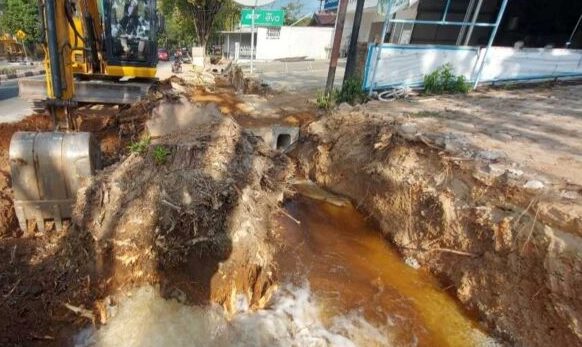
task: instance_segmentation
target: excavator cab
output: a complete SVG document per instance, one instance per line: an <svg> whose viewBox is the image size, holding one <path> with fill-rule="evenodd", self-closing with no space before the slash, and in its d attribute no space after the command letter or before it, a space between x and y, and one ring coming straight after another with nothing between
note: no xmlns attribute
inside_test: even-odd
<svg viewBox="0 0 582 347"><path fill-rule="evenodd" d="M156 10L156 0L104 0L103 5L104 38L106 58L106 74L110 76L151 78L155 77L158 60L157 51L157 34L159 30L159 22Z"/></svg>
<svg viewBox="0 0 582 347"><path fill-rule="evenodd" d="M155 80L158 60L157 53L157 38L162 26L157 11L157 0L43 0L43 8L48 8L51 3L55 4L55 10L60 10L64 17L51 24L44 20L43 27L66 26L68 41L65 46L71 48L67 57L62 57L65 65L70 66L74 77L74 95L72 99L75 103L128 104L135 103L145 96ZM32 78L19 80L20 97L29 100L35 105L35 109L43 110L47 95L51 94L44 81ZM47 56L47 65L59 58Z"/></svg>

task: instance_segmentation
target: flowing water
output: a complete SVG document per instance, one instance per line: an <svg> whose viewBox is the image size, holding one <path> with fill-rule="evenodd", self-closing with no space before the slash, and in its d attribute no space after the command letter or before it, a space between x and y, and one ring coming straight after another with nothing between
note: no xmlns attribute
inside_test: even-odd
<svg viewBox="0 0 582 347"><path fill-rule="evenodd" d="M77 335L77 345L118 346L475 346L496 345L495 341L477 328L475 324L429 274L406 265L379 233L375 230L351 207L342 207L300 196L284 205L288 216L282 215L277 218L280 237L284 247L276 256L282 283L267 308L252 312L243 296L239 297L236 314L228 315L219 306L201 307L186 306L174 301L162 299L153 287L140 288L120 304L116 315L99 331L87 330Z"/></svg>

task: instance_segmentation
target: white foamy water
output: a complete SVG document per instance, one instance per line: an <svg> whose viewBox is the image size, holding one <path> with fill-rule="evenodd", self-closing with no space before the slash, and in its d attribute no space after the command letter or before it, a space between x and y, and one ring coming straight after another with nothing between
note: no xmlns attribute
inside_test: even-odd
<svg viewBox="0 0 582 347"><path fill-rule="evenodd" d="M117 314L98 330L90 329L81 332L76 338L76 347L97 346L110 347L117 346L133 347L162 346L385 346L390 345L389 339L376 327L365 320L360 314L354 312L331 318L329 325L322 322L319 305L307 285L301 288L288 286L279 290L268 309L250 311L244 299L239 300L239 312L229 319L225 311L220 306L201 307L184 305L172 300L164 300L153 287L142 287L120 304Z"/></svg>

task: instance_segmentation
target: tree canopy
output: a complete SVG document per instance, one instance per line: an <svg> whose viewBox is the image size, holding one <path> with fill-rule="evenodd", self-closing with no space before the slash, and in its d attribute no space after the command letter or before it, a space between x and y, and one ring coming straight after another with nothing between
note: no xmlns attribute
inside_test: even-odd
<svg viewBox="0 0 582 347"><path fill-rule="evenodd" d="M237 9L231 0L162 0L161 4L161 8L164 15L169 17L170 24L175 26L169 30L175 30L175 32L168 31L167 35L168 41L173 38L170 35L178 37L192 37L196 39L197 44L206 47L212 33L223 28L217 28L217 24L226 25L230 22L230 18L228 14Z"/></svg>
<svg viewBox="0 0 582 347"><path fill-rule="evenodd" d="M26 43L38 42L41 34L39 26L38 9L36 0L1 0L3 6L2 15L0 18L0 29L5 33L14 35L19 30L23 31L28 35L25 39Z"/></svg>
<svg viewBox="0 0 582 347"><path fill-rule="evenodd" d="M295 0L290 2L286 5L281 8L285 11L285 25L290 25L294 23L300 19L302 14L303 7L303 3L298 0Z"/></svg>

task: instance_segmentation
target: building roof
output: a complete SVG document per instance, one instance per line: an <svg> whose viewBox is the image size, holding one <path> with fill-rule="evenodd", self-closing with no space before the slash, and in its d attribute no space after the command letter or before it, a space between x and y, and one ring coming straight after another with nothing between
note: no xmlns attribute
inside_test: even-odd
<svg viewBox="0 0 582 347"><path fill-rule="evenodd" d="M318 12L314 13L313 18L315 25L320 26L333 26L335 25L336 15L337 14L333 12L323 11L322 12Z"/></svg>

